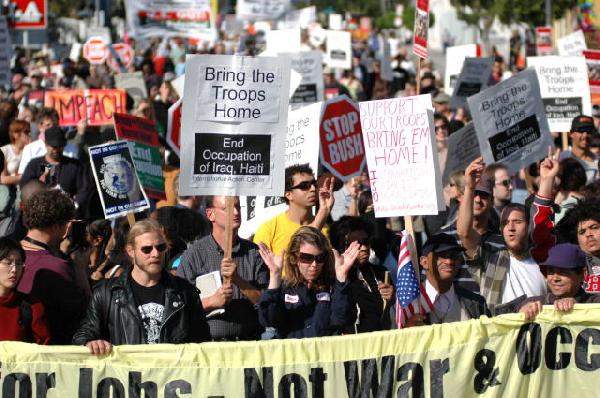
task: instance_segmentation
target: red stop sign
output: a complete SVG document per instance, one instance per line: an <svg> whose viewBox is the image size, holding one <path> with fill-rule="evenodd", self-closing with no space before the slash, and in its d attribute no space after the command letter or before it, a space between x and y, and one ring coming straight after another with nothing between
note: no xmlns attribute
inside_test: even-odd
<svg viewBox="0 0 600 398"><path fill-rule="evenodd" d="M335 176L344 181L360 174L364 167L365 160L359 109L355 103L343 94L328 101L324 105L320 125L320 155L321 161L331 172Z"/></svg>
<svg viewBox="0 0 600 398"><path fill-rule="evenodd" d="M167 141L169 145L173 150L179 157L180 149L180 140L181 120L182 104L182 100L180 99L171 106L168 111Z"/></svg>
<svg viewBox="0 0 600 398"><path fill-rule="evenodd" d="M108 56L107 43L102 37L98 36L94 36L87 40L83 47L83 56L92 64L102 64Z"/></svg>

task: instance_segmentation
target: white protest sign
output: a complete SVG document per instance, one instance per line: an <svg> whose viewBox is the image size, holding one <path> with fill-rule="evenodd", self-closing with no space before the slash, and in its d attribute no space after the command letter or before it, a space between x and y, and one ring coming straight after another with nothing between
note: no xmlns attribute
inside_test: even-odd
<svg viewBox="0 0 600 398"><path fill-rule="evenodd" d="M466 99L471 96L479 92L487 87L489 79L492 73L492 69L494 60L491 58L466 58L463 64L462 70L459 76L452 95L450 104L452 109L462 108L466 108Z"/></svg>
<svg viewBox="0 0 600 398"><path fill-rule="evenodd" d="M301 30L297 27L292 29L280 29L267 31L265 36L266 42L266 51L270 53L280 53L282 52L293 53L301 51Z"/></svg>
<svg viewBox="0 0 600 398"><path fill-rule="evenodd" d="M329 29L334 30L342 30L343 28L343 22L342 15L340 14L331 13L329 16L328 21L328 25Z"/></svg>
<svg viewBox="0 0 600 398"><path fill-rule="evenodd" d="M351 36L350 32L344 31L326 30L327 44L326 42L327 49L326 62L328 66L332 68L351 69L351 60L352 56L351 41Z"/></svg>
<svg viewBox="0 0 600 398"><path fill-rule="evenodd" d="M5 16L0 15L0 86L9 86L11 83L11 69L10 65L12 56L12 49L10 32L8 26L7 21Z"/></svg>
<svg viewBox="0 0 600 398"><path fill-rule="evenodd" d="M503 163L513 174L548 155L548 146L553 146L553 142L540 93L538 78L534 69L527 69L511 78L468 98L468 102L477 134L482 155L486 164Z"/></svg>
<svg viewBox="0 0 600 398"><path fill-rule="evenodd" d="M558 55L563 56L583 56L583 51L587 49L587 46L585 41L585 37L582 30L578 30L574 32L557 40Z"/></svg>
<svg viewBox="0 0 600 398"><path fill-rule="evenodd" d="M322 103L318 102L289 112L288 117L288 128L285 143L285 167L300 164L308 164L316 173L318 169L319 145L319 126ZM244 238L250 237L263 222L286 210L287 206L281 197L249 196L240 199L242 210L243 221L238 234Z"/></svg>
<svg viewBox="0 0 600 398"><path fill-rule="evenodd" d="M527 67L533 67L537 73L539 81L541 95L551 132L569 132L573 118L580 115L590 115L592 111L587 65L584 57L577 56L571 57L546 56L542 57L527 57Z"/></svg>
<svg viewBox="0 0 600 398"><path fill-rule="evenodd" d="M238 19L254 21L259 20L274 20L284 15L290 8L291 0L237 0L236 12Z"/></svg>
<svg viewBox="0 0 600 398"><path fill-rule="evenodd" d="M429 94L416 96L364 102L360 103L360 116L374 207L376 217L387 217L413 215L437 215L439 210L444 209L438 158L436 149L431 98Z"/></svg>
<svg viewBox="0 0 600 398"><path fill-rule="evenodd" d="M171 84L181 99L182 96L183 97L184 90L185 76L186 75L181 75L171 81Z"/></svg>
<svg viewBox="0 0 600 398"><path fill-rule="evenodd" d="M382 80L390 82L393 81L393 71L391 65L391 49L389 41L382 35L379 35L378 38L379 48L377 52L377 57L380 63L380 72Z"/></svg>
<svg viewBox="0 0 600 398"><path fill-rule="evenodd" d="M475 44L467 44L465 45L453 46L446 48L446 57L444 87L444 91L447 93L452 93L459 75L462 69L465 58L470 57L478 57L478 46Z"/></svg>
<svg viewBox="0 0 600 398"><path fill-rule="evenodd" d="M115 84L116 88L125 89L128 95L129 95L137 102L148 97L147 89L144 80L142 72L125 73L115 74Z"/></svg>
<svg viewBox="0 0 600 398"><path fill-rule="evenodd" d="M216 55L199 55L190 57L186 61L186 68L181 127L181 158L180 191L183 195L282 195L284 188L284 137L287 127L287 118L290 77L290 62L288 57L251 57Z"/></svg>
<svg viewBox="0 0 600 398"><path fill-rule="evenodd" d="M324 84L322 68L322 53L318 51L303 52L290 54L284 53L279 54L290 57L292 70L301 75L301 80L290 99L290 105L295 106L302 104L307 104L322 101L324 97Z"/></svg>
<svg viewBox="0 0 600 398"><path fill-rule="evenodd" d="M303 29L307 28L312 23L316 22L316 6L310 6L297 10L293 10L285 14L284 22L282 20L282 28L299 28Z"/></svg>
<svg viewBox="0 0 600 398"><path fill-rule="evenodd" d="M321 25L317 23L310 25L309 29L309 40L310 44L314 47L320 47L325 41L327 37L327 31L321 27Z"/></svg>
<svg viewBox="0 0 600 398"><path fill-rule="evenodd" d="M76 43L71 44L71 48L69 53L69 57L72 61L77 62L82 53L83 45L80 43Z"/></svg>
<svg viewBox="0 0 600 398"><path fill-rule="evenodd" d="M447 140L447 159L442 180L444 186L449 182L449 178L452 173L458 170L465 170L468 165L481 154L477 137L473 123L470 122L459 130L451 134Z"/></svg>

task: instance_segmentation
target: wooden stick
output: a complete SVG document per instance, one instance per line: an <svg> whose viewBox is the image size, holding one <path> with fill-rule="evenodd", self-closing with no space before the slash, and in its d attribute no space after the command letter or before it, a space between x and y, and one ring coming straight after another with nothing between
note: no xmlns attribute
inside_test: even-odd
<svg viewBox="0 0 600 398"><path fill-rule="evenodd" d="M416 95L419 95L420 93L420 81L421 63L422 59L419 57L417 57L417 63L416 82Z"/></svg>
<svg viewBox="0 0 600 398"><path fill-rule="evenodd" d="M562 143L562 151L567 151L568 149L568 132L563 132L561 133Z"/></svg>
<svg viewBox="0 0 600 398"><path fill-rule="evenodd" d="M228 196L226 198L226 217L225 236L224 259L232 259L232 250L233 232L232 228L233 220L233 215L234 197ZM223 278L223 283L227 285L231 285L231 278Z"/></svg>
<svg viewBox="0 0 600 398"><path fill-rule="evenodd" d="M127 218L130 228L133 227L136 222L135 218L135 214L133 213L127 213Z"/></svg>

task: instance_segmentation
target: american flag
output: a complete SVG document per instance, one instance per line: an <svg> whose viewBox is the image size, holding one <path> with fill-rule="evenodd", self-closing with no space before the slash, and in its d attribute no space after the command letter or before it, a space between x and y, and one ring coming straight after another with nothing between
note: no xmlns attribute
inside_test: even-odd
<svg viewBox="0 0 600 398"><path fill-rule="evenodd" d="M402 235L398 261L396 271L396 322L399 329L403 328L408 320L415 314L431 312L433 306L425 291L423 284L419 282L411 258L409 247L410 234L405 230Z"/></svg>

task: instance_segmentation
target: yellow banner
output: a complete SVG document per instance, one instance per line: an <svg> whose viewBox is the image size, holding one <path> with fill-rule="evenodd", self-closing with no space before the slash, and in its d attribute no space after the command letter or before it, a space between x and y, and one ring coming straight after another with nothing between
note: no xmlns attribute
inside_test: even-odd
<svg viewBox="0 0 600 398"><path fill-rule="evenodd" d="M600 390L600 304L577 306L570 314L559 314L547 306L533 323L524 323L520 314L449 324L349 336L296 340L277 340L262 342L216 343L181 345L145 345L116 347L111 355L100 358L91 356L84 347L45 347L19 343L0 343L0 385L2 398L25 397L89 398L128 397L258 397L445 397L456 398L476 396L493 397L596 397Z"/></svg>

